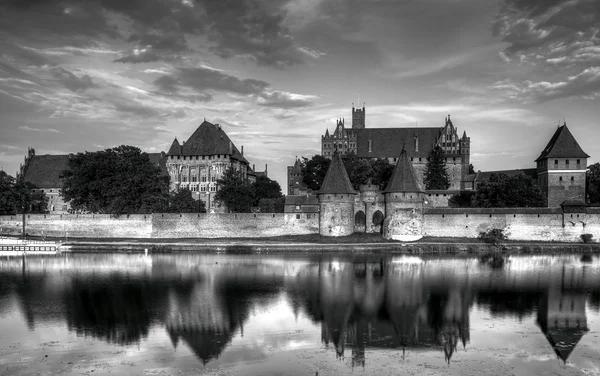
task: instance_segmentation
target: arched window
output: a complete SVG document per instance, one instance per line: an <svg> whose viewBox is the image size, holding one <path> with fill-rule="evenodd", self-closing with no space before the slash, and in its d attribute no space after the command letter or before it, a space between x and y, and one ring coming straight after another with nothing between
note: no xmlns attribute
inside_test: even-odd
<svg viewBox="0 0 600 376"><path fill-rule="evenodd" d="M373 215L372 220L373 224L376 225L381 225L383 221L384 217L383 213L381 211L377 210Z"/></svg>
<svg viewBox="0 0 600 376"><path fill-rule="evenodd" d="M355 215L355 226L365 226L366 224L366 216L364 212L362 211L358 211Z"/></svg>

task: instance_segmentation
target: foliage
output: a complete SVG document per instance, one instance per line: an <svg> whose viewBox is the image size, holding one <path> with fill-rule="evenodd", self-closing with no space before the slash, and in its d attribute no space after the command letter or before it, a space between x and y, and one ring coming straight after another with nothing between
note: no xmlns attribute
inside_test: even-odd
<svg viewBox="0 0 600 376"><path fill-rule="evenodd" d="M281 197L279 198L266 198L260 199L258 203L258 207L260 208L260 212L265 213L283 213L284 209L285 197Z"/></svg>
<svg viewBox="0 0 600 376"><path fill-rule="evenodd" d="M587 233L585 234L581 234L581 238L583 242L587 244L587 243L591 243L593 240L592 241L593 235L588 233Z"/></svg>
<svg viewBox="0 0 600 376"><path fill-rule="evenodd" d="M460 193L452 196L448 201L449 207L459 208L472 207L472 201L474 197L476 192L472 191L461 191Z"/></svg>
<svg viewBox="0 0 600 376"><path fill-rule="evenodd" d="M47 198L44 193L39 192L33 193L35 186L29 183L22 182L18 182L4 171L0 171L0 215L13 215L19 213L47 213Z"/></svg>
<svg viewBox="0 0 600 376"><path fill-rule="evenodd" d="M303 157L302 168L301 166L302 183L306 185L310 189L314 191L319 190L323 182L328 169L331 162L328 158L320 155L315 155L310 159Z"/></svg>
<svg viewBox="0 0 600 376"><path fill-rule="evenodd" d="M245 179L240 172L230 167L225 173L222 178L217 180L218 186L218 191L215 197L215 199L223 202L227 207L229 212L240 213L246 213L251 212L251 208L255 198L254 186Z"/></svg>
<svg viewBox="0 0 600 376"><path fill-rule="evenodd" d="M378 185L380 189L384 189L391 178L394 169L394 165L390 163L387 159L379 159L379 158L371 161L373 171L373 175L371 179L373 184Z"/></svg>
<svg viewBox="0 0 600 376"><path fill-rule="evenodd" d="M450 181L445 162L445 154L442 148L438 146L431 150L427 158L424 181L427 190L447 190L450 186Z"/></svg>
<svg viewBox="0 0 600 376"><path fill-rule="evenodd" d="M593 204L600 203L600 163L596 163L589 166L586 175L586 190L588 198L588 202Z"/></svg>
<svg viewBox="0 0 600 376"><path fill-rule="evenodd" d="M163 209L169 198L169 176L161 176L159 168L153 165L146 153L142 153L137 147L123 145L101 151L80 153L69 159L69 170L63 172L63 193L65 200L70 202L72 211L81 211L95 213L126 214L137 213L147 213Z"/></svg>
<svg viewBox="0 0 600 376"><path fill-rule="evenodd" d="M517 174L512 176L502 173L497 174L493 173L488 181L480 183L472 200L472 207L546 207L546 201L545 197L537 186L533 182L531 178L523 174Z"/></svg>
<svg viewBox="0 0 600 376"><path fill-rule="evenodd" d="M487 243L497 244L501 241L506 240L506 237L507 238L502 229L495 228L489 230L485 232L480 232L479 236L479 240L480 239Z"/></svg>
<svg viewBox="0 0 600 376"><path fill-rule="evenodd" d="M260 200L265 199L277 199L282 197L281 187L277 181L271 179L264 175L260 175L252 185L254 190L255 197L253 205L258 207Z"/></svg>
<svg viewBox="0 0 600 376"><path fill-rule="evenodd" d="M351 182L354 189L359 189L360 185L366 184L371 179L374 174L374 171L371 164L369 160L363 159L358 159L351 165L351 169L348 173Z"/></svg>
<svg viewBox="0 0 600 376"><path fill-rule="evenodd" d="M206 213L205 203L201 200L195 200L192 196L192 192L188 189L180 189L179 191L170 195L169 202L169 207L167 211L173 213Z"/></svg>

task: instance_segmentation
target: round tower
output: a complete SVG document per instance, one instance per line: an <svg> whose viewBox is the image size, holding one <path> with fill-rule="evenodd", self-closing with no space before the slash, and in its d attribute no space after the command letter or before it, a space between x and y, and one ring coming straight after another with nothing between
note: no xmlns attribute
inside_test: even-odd
<svg viewBox="0 0 600 376"><path fill-rule="evenodd" d="M391 178L384 192L385 200L386 216L383 225L383 238L406 241L412 241L420 239L423 235L423 202L425 198L424 192L420 187L417 181L415 172L404 148L403 148Z"/></svg>
<svg viewBox="0 0 600 376"><path fill-rule="evenodd" d="M354 207L356 191L353 189L339 153L335 153L320 190L317 192L320 205L319 231L322 236L344 236L351 235L354 231Z"/></svg>

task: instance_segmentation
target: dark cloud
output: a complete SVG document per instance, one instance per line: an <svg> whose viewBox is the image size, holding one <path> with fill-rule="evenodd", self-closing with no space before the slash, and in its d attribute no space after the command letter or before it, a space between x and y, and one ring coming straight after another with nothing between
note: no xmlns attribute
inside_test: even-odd
<svg viewBox="0 0 600 376"><path fill-rule="evenodd" d="M206 36L211 43L210 49L221 58L238 57L251 60L260 65L283 67L302 63L317 56L298 44L285 25L286 13L285 6L288 0L219 0L91 0L84 2L73 0L57 1L7 1L0 5L3 20L0 31L45 42L49 45L56 44L86 45L94 42L94 38L104 35L121 38L134 43L132 50L116 61L122 62L137 63L169 59L188 48L183 34ZM122 28L115 19L123 20L129 25ZM134 30L129 36L124 30Z"/></svg>
<svg viewBox="0 0 600 376"><path fill-rule="evenodd" d="M172 92L177 90L178 87L186 87L194 89L200 92L211 90L241 94L257 94L262 92L269 87L268 83L263 81L252 79L241 79L218 70L207 67L200 67L196 68L179 68L175 74L162 76L155 81L156 85L163 90Z"/></svg>
<svg viewBox="0 0 600 376"><path fill-rule="evenodd" d="M192 89L201 95L210 95L209 92L213 91L231 93L248 96L254 99L257 104L264 106L279 108L288 108L305 107L314 105L315 96L301 95L277 90L273 90L269 83L261 80L251 79L241 79L219 70L204 66L195 68L179 68L174 74L161 76L153 82L162 92L179 94L183 88Z"/></svg>
<svg viewBox="0 0 600 376"><path fill-rule="evenodd" d="M91 88L98 86L94 83L89 75L82 75L80 78L71 72L61 67L56 67L51 69L51 75L55 78L63 85L67 88L75 92L85 90Z"/></svg>

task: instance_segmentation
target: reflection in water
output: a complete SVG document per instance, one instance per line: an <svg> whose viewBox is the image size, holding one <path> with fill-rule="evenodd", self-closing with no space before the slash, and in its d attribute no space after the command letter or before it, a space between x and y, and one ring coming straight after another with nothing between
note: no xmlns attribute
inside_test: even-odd
<svg viewBox="0 0 600 376"><path fill-rule="evenodd" d="M124 346L144 340L152 326L164 327L175 349L182 341L204 365L219 357L237 335L244 336L244 327L257 308L270 307L283 295L296 316L305 315L321 329L321 341L342 359L350 349L352 366L366 367L368 350L397 349L403 351L440 351L449 364L458 347L472 346L470 315L473 307L489 312L492 317L516 317L519 321L533 319L559 358L566 363L583 336L589 331L586 308L598 311L600 307L600 266L598 262L581 264L576 257L511 257L499 268L491 268L475 259L431 259L380 257L370 256L334 259L327 257L284 258L251 256L209 256L189 255L148 257L132 255L72 255L34 258L13 258L0 261L0 313L4 312L9 296L16 296L29 330L36 330L36 323L66 323L67 329L81 335Z"/></svg>

